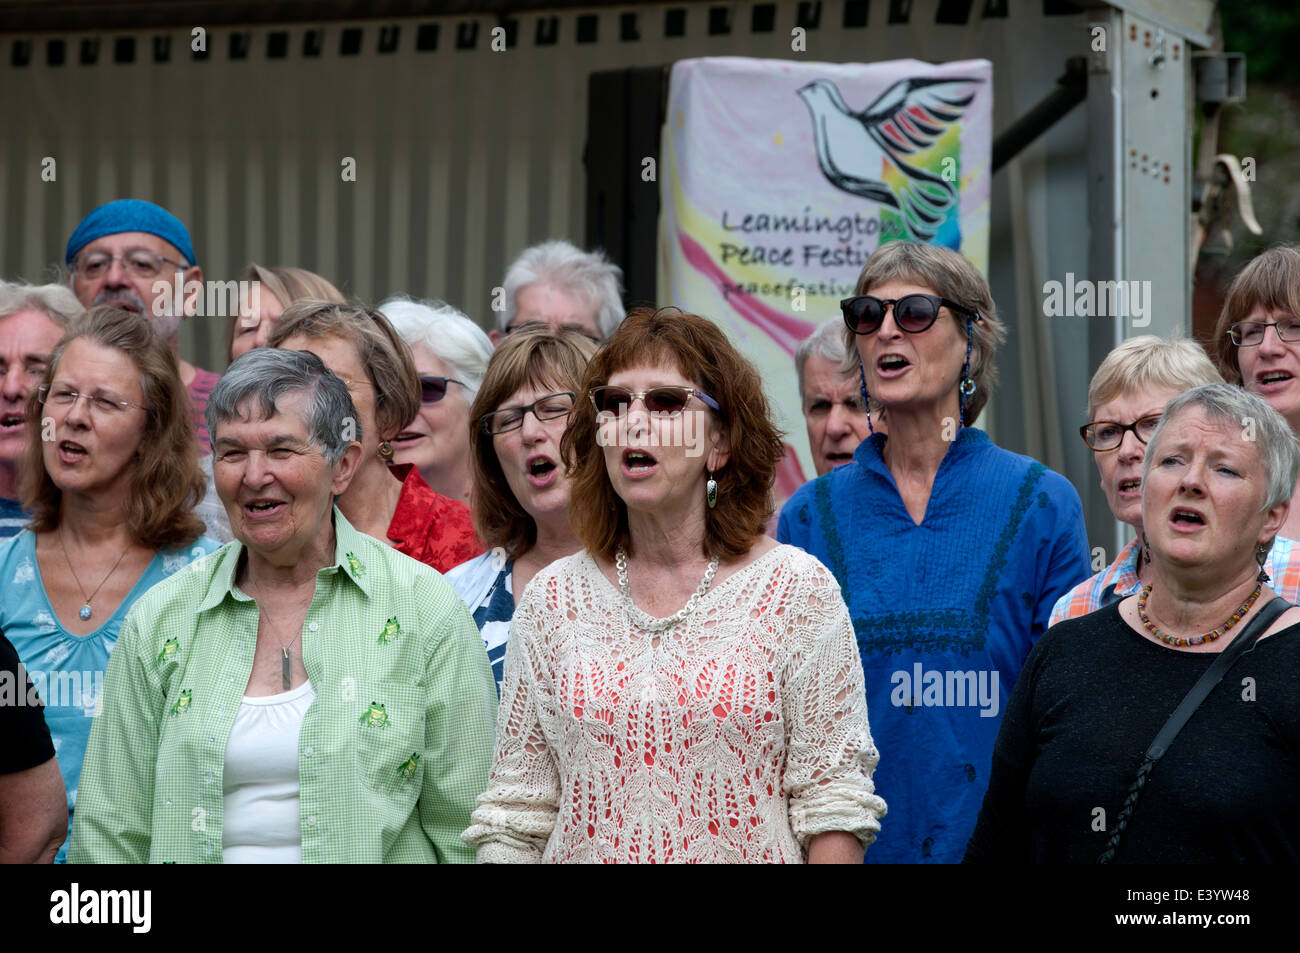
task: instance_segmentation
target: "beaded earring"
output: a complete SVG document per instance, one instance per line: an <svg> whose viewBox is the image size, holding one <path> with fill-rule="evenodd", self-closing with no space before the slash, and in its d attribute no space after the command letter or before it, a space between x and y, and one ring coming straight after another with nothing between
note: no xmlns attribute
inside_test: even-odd
<svg viewBox="0 0 1300 953"><path fill-rule="evenodd" d="M1270 551L1269 547L1262 544L1258 544L1256 552L1256 559L1260 569L1257 581L1261 583L1266 583L1270 582L1270 577L1264 567Z"/></svg>
<svg viewBox="0 0 1300 953"><path fill-rule="evenodd" d="M966 426L966 399L975 393L976 385L969 373L973 333L973 320L968 316L966 320L967 340L966 353L959 390L960 416L959 426Z"/></svg>
<svg viewBox="0 0 1300 953"><path fill-rule="evenodd" d="M861 388L861 394L866 414L870 434L874 436L874 428L871 421L869 397L865 379L865 372L861 356L859 353L859 365Z"/></svg>
<svg viewBox="0 0 1300 953"><path fill-rule="evenodd" d="M1144 530L1142 533L1142 559L1144 564L1149 565L1151 564L1151 556L1148 539Z"/></svg>

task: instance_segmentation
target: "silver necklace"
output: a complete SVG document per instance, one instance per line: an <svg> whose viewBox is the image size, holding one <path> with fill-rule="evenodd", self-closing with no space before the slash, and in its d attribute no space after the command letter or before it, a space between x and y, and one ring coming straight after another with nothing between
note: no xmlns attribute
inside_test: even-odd
<svg viewBox="0 0 1300 953"><path fill-rule="evenodd" d="M265 600L262 597L260 589L252 579L251 569L248 575L248 581L256 591L258 608L261 616L266 622L272 635L281 646L282 650L281 669L283 691L291 691L292 668L289 650L298 640L302 634L300 629L298 635L287 644L283 641L262 604Z"/></svg>
<svg viewBox="0 0 1300 953"><path fill-rule="evenodd" d="M719 566L719 560L716 556L710 561L698 588L683 607L674 615L661 619L657 619L640 610L631 600L627 568L627 555L621 546L616 553L615 563L621 593L625 602L628 613L639 627L650 632L659 632L677 625L696 609L699 602L709 589Z"/></svg>

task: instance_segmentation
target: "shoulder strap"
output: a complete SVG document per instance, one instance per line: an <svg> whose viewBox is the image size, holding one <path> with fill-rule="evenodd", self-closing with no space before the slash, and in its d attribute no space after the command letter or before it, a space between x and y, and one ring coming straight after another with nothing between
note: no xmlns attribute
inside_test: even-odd
<svg viewBox="0 0 1300 953"><path fill-rule="evenodd" d="M1240 656L1250 649L1275 620L1293 606L1276 595L1266 606L1261 609L1235 640L1216 657L1211 665L1189 691L1164 725L1146 752L1146 757L1152 761L1158 761L1191 717Z"/></svg>
<svg viewBox="0 0 1300 953"><path fill-rule="evenodd" d="M1135 779L1129 789L1104 850L1098 859L1098 863L1107 864L1112 862L1151 771L1204 700L1242 655L1249 651L1279 616L1293 606L1280 597L1275 597L1259 611L1225 650L1220 653L1186 695L1160 730L1146 752Z"/></svg>

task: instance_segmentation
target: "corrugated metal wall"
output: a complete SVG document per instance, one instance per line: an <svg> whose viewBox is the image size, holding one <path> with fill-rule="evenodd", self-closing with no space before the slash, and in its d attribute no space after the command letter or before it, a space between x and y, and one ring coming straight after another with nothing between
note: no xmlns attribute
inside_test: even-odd
<svg viewBox="0 0 1300 953"><path fill-rule="evenodd" d="M582 243L585 217L583 150L600 155L599 132L587 143L587 80L593 71L670 63L684 57L726 54L853 62L921 55L933 61L984 56L995 62L995 123L1002 128L1046 93L1063 68L1063 50L1083 48L1081 15L1050 16L1057 3L826 0L820 3L651 5L614 9L519 14L508 51L492 50L493 16L209 30L206 59L193 57L189 30L0 37L0 275L48 279L70 232L89 209L114 197L133 196L157 200L188 223L207 278L231 279L246 262L301 265L327 275L347 291L371 300L397 292L445 298L487 326L492 292L509 260L526 245L556 235ZM187 321L182 340L183 353L204 367L224 366L225 321ZM1015 281L1010 260L998 261L999 250L1012 248L1002 185L994 189L994 283ZM1044 153L1017 174L1046 226ZM1082 161L1080 121L1049 134L1071 143L1062 160L1073 169ZM791 51L791 31L801 21L807 28L806 52ZM356 159L356 182L341 180L343 158ZM56 180L41 181L43 158L56 160ZM1081 192L1076 221L1085 219Z"/></svg>

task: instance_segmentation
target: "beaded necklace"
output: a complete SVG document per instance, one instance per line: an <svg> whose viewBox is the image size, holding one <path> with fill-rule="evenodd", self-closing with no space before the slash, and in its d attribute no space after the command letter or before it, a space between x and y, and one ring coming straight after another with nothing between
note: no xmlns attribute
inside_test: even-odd
<svg viewBox="0 0 1300 953"><path fill-rule="evenodd" d="M1258 582L1252 593L1222 625L1204 635L1187 638L1171 636L1164 633L1151 621L1146 612L1146 606L1152 587L1149 583L1140 592L1137 603L1137 610L1139 618L1148 632L1165 643L1177 647L1188 647L1214 641L1236 625L1249 611L1262 592L1262 582Z"/></svg>

